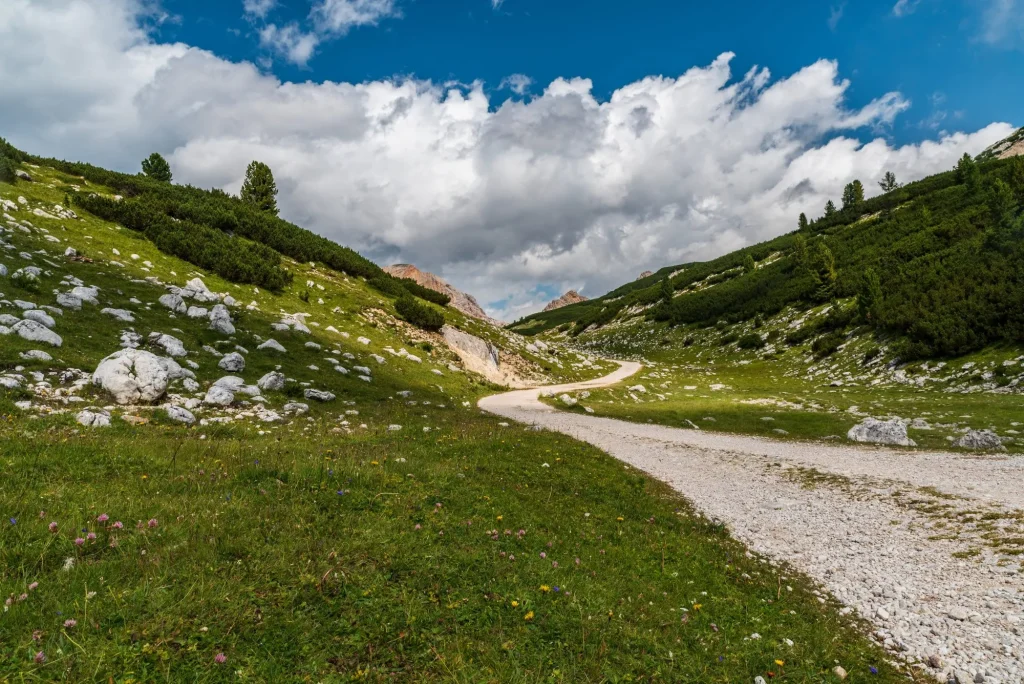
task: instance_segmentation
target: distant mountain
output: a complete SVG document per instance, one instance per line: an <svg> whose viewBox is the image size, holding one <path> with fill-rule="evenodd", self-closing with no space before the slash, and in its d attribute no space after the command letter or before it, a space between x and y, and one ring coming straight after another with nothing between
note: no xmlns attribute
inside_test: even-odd
<svg viewBox="0 0 1024 684"><path fill-rule="evenodd" d="M459 291L439 277L431 273L422 271L412 264L396 264L383 268L387 273L397 278L409 278L424 287L441 293L450 297L450 306L468 316L486 321L500 326L505 324L488 316L472 295Z"/></svg>
<svg viewBox="0 0 1024 684"><path fill-rule="evenodd" d="M650 276L653 275L653 272L649 270L643 272L638 276L637 280L640 280Z"/></svg>
<svg viewBox="0 0 1024 684"><path fill-rule="evenodd" d="M584 297L574 290L570 290L550 303L542 310L546 312L573 304L588 301L587 297Z"/></svg>
<svg viewBox="0 0 1024 684"><path fill-rule="evenodd" d="M994 158L1003 159L1019 155L1024 155L1024 126L1008 137L992 145L976 157L979 161L983 161Z"/></svg>

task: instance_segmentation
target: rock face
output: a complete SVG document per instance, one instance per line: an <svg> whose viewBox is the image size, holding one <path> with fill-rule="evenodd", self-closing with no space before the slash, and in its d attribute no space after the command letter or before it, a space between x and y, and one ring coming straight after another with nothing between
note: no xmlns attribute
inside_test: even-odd
<svg viewBox="0 0 1024 684"><path fill-rule="evenodd" d="M389 274L398 278L409 278L423 286L449 296L451 300L450 306L466 315L501 326L501 322L490 318L473 297L454 288L445 281L434 274L422 271L410 264L397 264L383 268Z"/></svg>
<svg viewBox="0 0 1024 684"><path fill-rule="evenodd" d="M1010 136L994 144L981 153L977 158L981 160L993 158L1005 159L1013 156L1024 155L1024 129L1023 127Z"/></svg>
<svg viewBox="0 0 1024 684"><path fill-rule="evenodd" d="M650 276L654 274L653 273L652 271L647 270L643 272L638 276L637 280L639 280Z"/></svg>
<svg viewBox="0 0 1024 684"><path fill-rule="evenodd" d="M916 446L915 442L908 437L907 430L905 423L899 419L893 419L886 421L882 421L872 418L867 418L861 423L850 429L847 435L848 439L858 442L902 446Z"/></svg>
<svg viewBox="0 0 1024 684"><path fill-rule="evenodd" d="M565 294L549 303L543 310L545 312L553 310L576 303L587 301L588 299L584 297L574 290L569 290Z"/></svg>
<svg viewBox="0 0 1024 684"><path fill-rule="evenodd" d="M135 349L124 349L113 354L102 360L93 375L93 383L111 394L116 402L123 405L144 402L154 402L165 393L169 379L169 375L165 365L159 357L149 352Z"/></svg>
<svg viewBox="0 0 1024 684"><path fill-rule="evenodd" d="M513 374L504 371L500 364L500 353L498 348L482 339L449 326L444 326L441 331L446 343L459 357L466 369L481 375L491 382L512 387L523 386L523 382ZM361 372L360 367L353 367L357 372Z"/></svg>

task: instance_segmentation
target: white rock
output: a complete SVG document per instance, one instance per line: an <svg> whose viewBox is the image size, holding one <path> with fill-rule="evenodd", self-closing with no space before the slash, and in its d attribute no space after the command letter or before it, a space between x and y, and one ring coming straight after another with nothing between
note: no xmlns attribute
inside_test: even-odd
<svg viewBox="0 0 1024 684"><path fill-rule="evenodd" d="M45 311L37 309L31 309L23 312L24 319L34 321L43 325L51 329L55 327L55 320Z"/></svg>
<svg viewBox="0 0 1024 684"><path fill-rule="evenodd" d="M104 411L84 410L76 414L76 421L80 424L87 427L110 427L110 414Z"/></svg>
<svg viewBox="0 0 1024 684"><path fill-rule="evenodd" d="M269 339L262 343L257 346L257 350L263 350L268 349L284 353L287 351L280 343L273 339Z"/></svg>
<svg viewBox="0 0 1024 684"><path fill-rule="evenodd" d="M76 310L80 310L82 307L82 300L76 296L68 293L58 293L55 300L60 307Z"/></svg>
<svg viewBox="0 0 1024 684"><path fill-rule="evenodd" d="M195 416L188 410L184 408L176 406L167 406L166 411L167 415L170 420L188 425L193 425L196 421Z"/></svg>
<svg viewBox="0 0 1024 684"><path fill-rule="evenodd" d="M122 322L131 323L135 321L134 314L130 311L122 309L108 308L102 309L100 313L114 317L117 320Z"/></svg>
<svg viewBox="0 0 1024 684"><path fill-rule="evenodd" d="M220 359L218 365L220 368L229 372L240 372L244 370L245 366L245 360L243 356L236 352L231 352Z"/></svg>
<svg viewBox="0 0 1024 684"><path fill-rule="evenodd" d="M209 329L227 335L231 335L235 333L235 328L231 320L230 312L227 307L222 304L217 304L211 311L209 315L210 321Z"/></svg>
<svg viewBox="0 0 1024 684"><path fill-rule="evenodd" d="M187 317L191 319L196 319L209 318L209 311L206 307L193 306L189 306L185 312Z"/></svg>
<svg viewBox="0 0 1024 684"><path fill-rule="evenodd" d="M333 393L325 391L310 389L306 389L303 396L307 399L323 402L333 401L336 397Z"/></svg>
<svg viewBox="0 0 1024 684"><path fill-rule="evenodd" d="M32 350L20 353L20 357L25 360L52 361L52 356L44 351L38 350Z"/></svg>
<svg viewBox="0 0 1024 684"><path fill-rule="evenodd" d="M154 402L165 393L169 379L168 371L159 357L147 351L134 349L125 349L114 353L101 361L93 375L93 383L111 394L116 402L123 405L144 402Z"/></svg>
<svg viewBox="0 0 1024 684"><path fill-rule="evenodd" d="M169 356L177 358L186 356L187 354L182 341L170 335L160 334L153 340L153 344L164 349Z"/></svg>
<svg viewBox="0 0 1024 684"><path fill-rule="evenodd" d="M29 341L46 343L56 347L62 346L62 338L57 334L45 326L33 320L21 320L12 326L11 330L16 333L21 337Z"/></svg>
<svg viewBox="0 0 1024 684"><path fill-rule="evenodd" d="M953 443L955 446L968 449L981 450L995 450L1006 451L999 436L990 430L969 430Z"/></svg>
<svg viewBox="0 0 1024 684"><path fill-rule="evenodd" d="M258 380L257 384L260 389L267 391L280 391L284 389L285 385L285 376L279 372L273 371L268 373Z"/></svg>
<svg viewBox="0 0 1024 684"><path fill-rule="evenodd" d="M98 287L75 286L70 292L70 294L87 303L98 305Z"/></svg>
<svg viewBox="0 0 1024 684"><path fill-rule="evenodd" d="M222 406L227 406L234 402L234 392L223 386L219 386L215 384L208 390L206 395L203 400L203 404Z"/></svg>
<svg viewBox="0 0 1024 684"><path fill-rule="evenodd" d="M177 294L170 293L161 296L158 300L160 304L176 313L185 313L187 309L186 305L182 297Z"/></svg>
<svg viewBox="0 0 1024 684"><path fill-rule="evenodd" d="M905 446L916 446L915 442L908 437L906 425L902 420L894 419L883 421L872 418L866 418L863 422L850 429L847 435L848 439L858 442Z"/></svg>

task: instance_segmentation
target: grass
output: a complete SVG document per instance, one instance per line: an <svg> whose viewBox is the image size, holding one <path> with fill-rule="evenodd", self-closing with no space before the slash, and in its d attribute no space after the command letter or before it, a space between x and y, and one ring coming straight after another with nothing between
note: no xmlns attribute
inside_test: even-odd
<svg viewBox="0 0 1024 684"><path fill-rule="evenodd" d="M150 243L91 216L61 222L20 212L45 231L6 233L14 248L0 253L11 271L28 263L16 255L24 250L47 272L32 291L5 280L2 297L50 303L62 277L72 275L101 288L102 305L131 309L137 321L124 325L90 307L58 317L56 329L65 339L51 362L24 361L19 354L36 346L15 336L0 337L0 371L41 374L54 390L49 396L0 389L0 593L11 600L0 615L0 681L438 681L746 681L757 675L793 682L827 682L836 662L860 679L877 667L877 682L901 679L883 651L804 578L751 557L721 526L703 519L670 489L582 443L559 435L503 425L473 409L476 399L496 388L468 374L448 370L455 357L437 339L394 320L390 303L358 281L312 265L292 263L296 284L278 296L225 282L156 251ZM284 423L263 425L241 410L198 414L232 421L184 428L146 406L126 412L150 421L132 426L115 413L110 429L84 430L71 417L81 407L110 402L90 387L79 393L84 403L67 402L58 373L67 367L91 371L128 327L145 336L157 329L183 340L202 386L223 375L203 345L249 349L244 375L249 381L280 365L293 382L282 394L267 393L274 408L311 386L336 392L338 399ZM164 291L145 277L181 284L197 274L213 289L257 305L253 311L235 310L237 333L229 340L208 331L205 325L150 304ZM516 353L557 381L579 380L606 373L611 364L585 365L575 352L531 356L518 337L451 314L457 324ZM65 187L77 181L45 169L32 169L39 183L0 186L0 198L27 197L31 206L60 203ZM346 353L374 369L370 384L331 371L323 358ZM312 336L269 329L282 313L307 312ZM268 336L289 349L284 356L254 350ZM423 359L415 363L386 354L387 347L408 349ZM94 261L79 263L59 256L68 245Z"/></svg>
<svg viewBox="0 0 1024 684"><path fill-rule="evenodd" d="M556 435L500 425L490 418L453 419L438 411L423 419L396 405L386 419L405 425L400 437L383 430L338 438L327 415L297 422L271 437L228 426L189 431L152 425L83 434L59 418L4 422L0 460L5 485L0 493L0 591L14 600L0 618L0 678L99 680L118 672L122 681L244 679L254 681L394 679L481 681L742 681L771 671L784 681L825 682L835 660L860 678L877 666L884 682L898 679L879 649L817 599L808 583L749 557L723 528L698 516L667 488L584 444ZM74 545L93 531L97 539ZM48 661L34 664L40 650Z"/></svg>
<svg viewBox="0 0 1024 684"><path fill-rule="evenodd" d="M939 373L918 363L901 370L904 378L930 377L920 388L908 381L896 382L884 373L885 363L863 364L865 350L877 344L871 339L853 335L844 348L828 359L815 359L811 353L812 339L792 348L780 342L765 351L739 349L734 345L719 345L720 331L670 330L659 324L634 321L631 325L615 326L584 338L585 349L646 361L644 370L613 387L595 391L573 411L591 408L597 415L681 427L699 426L703 430L755 435L781 439L846 441L846 433L866 416L924 418L932 429L909 429L910 436L924 449L953 449L950 438L957 438L963 429L992 429L1011 439L1006 446L1011 453L1024 452L1024 443L1013 438L1023 429L1024 398L1017 389L1004 393L976 390L989 381L983 376L999 377L1009 367L1015 377L1022 369L1014 360L1021 355L1022 347L998 347L947 362ZM766 322L761 334L788 329L788 319ZM643 384L646 392L629 392L636 384Z"/></svg>

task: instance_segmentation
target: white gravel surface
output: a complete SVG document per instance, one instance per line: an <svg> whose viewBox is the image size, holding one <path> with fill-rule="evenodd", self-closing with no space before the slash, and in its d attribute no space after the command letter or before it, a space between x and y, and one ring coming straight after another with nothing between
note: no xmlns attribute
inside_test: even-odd
<svg viewBox="0 0 1024 684"><path fill-rule="evenodd" d="M789 442L625 422L555 410L539 401L539 389L515 391L482 399L479 407L494 414L561 432L587 442L673 486L707 516L727 523L733 535L757 552L791 566L818 581L850 609L873 623L877 639L939 682L1024 682L1024 598L1019 556L999 555L982 535L1024 536L1014 516L1024 509L1024 459L1018 458ZM613 384L639 371L639 363L624 362L618 371L596 381L546 388L557 394Z"/></svg>

